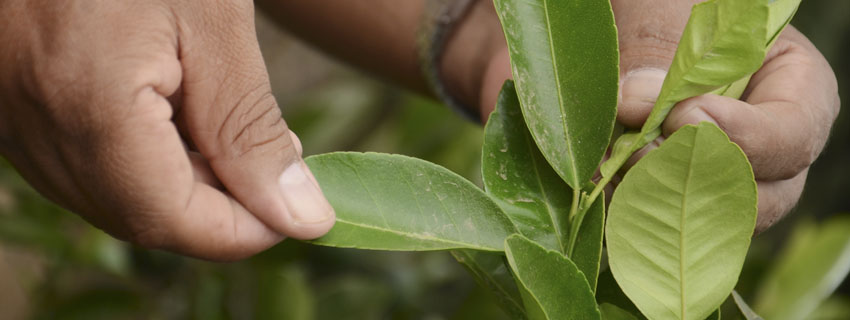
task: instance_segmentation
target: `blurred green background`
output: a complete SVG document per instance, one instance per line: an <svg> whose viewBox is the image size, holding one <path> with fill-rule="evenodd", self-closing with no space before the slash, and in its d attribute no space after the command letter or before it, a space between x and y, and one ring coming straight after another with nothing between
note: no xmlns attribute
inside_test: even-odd
<svg viewBox="0 0 850 320"><path fill-rule="evenodd" d="M252 259L236 263L216 264L133 247L106 235L40 197L8 165L0 159L0 319L399 319L497 319L505 317L495 303L447 253L387 253L314 247L289 240ZM277 98L292 129L301 137L307 155L347 149L407 154L437 163L478 182L482 127L465 121L432 101L412 95L332 61L294 40L260 15L257 27ZM789 234L806 220L821 221L841 212L850 215L850 116L844 111L834 128L831 141L817 163L812 167L804 196L794 214L755 240L738 289L749 300L786 242ZM793 24L810 37L831 63L838 76L842 97L850 98L850 0L806 0ZM846 282L823 308L822 319L850 319L850 282Z"/></svg>

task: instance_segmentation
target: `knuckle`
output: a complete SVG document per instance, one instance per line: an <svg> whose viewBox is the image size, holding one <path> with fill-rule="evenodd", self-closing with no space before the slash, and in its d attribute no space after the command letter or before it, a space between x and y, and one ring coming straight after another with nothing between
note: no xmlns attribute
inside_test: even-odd
<svg viewBox="0 0 850 320"><path fill-rule="evenodd" d="M280 111L271 92L267 90L259 91L255 90L252 94L248 94L238 101L235 108L224 118L218 133L220 146L219 150L226 150L226 156L233 158L238 158L248 153L262 151L272 151L277 148L284 149L288 146L282 143L288 132Z"/></svg>
<svg viewBox="0 0 850 320"><path fill-rule="evenodd" d="M622 70L631 70L648 66L667 67L669 63L674 58L680 35L674 32L656 27L646 26L642 26L633 33L622 40L621 49L621 53L623 65Z"/></svg>

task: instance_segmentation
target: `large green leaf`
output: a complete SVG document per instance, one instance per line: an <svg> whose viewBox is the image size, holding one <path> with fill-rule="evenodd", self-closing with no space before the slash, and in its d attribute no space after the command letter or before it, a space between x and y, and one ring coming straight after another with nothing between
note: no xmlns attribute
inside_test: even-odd
<svg viewBox="0 0 850 320"><path fill-rule="evenodd" d="M681 39L675 56L655 105L641 132L646 135L658 129L675 104L683 100L710 92L734 82L753 73L761 66L765 56L766 43L760 39L766 39L769 13L768 0L710 0L694 6L691 16Z"/></svg>
<svg viewBox="0 0 850 320"><path fill-rule="evenodd" d="M524 310L521 296L509 267L503 254L499 253L470 250L455 250L450 251L457 261L464 265L477 281L479 285L490 290L496 298L500 307L510 315L512 319L526 319L527 317Z"/></svg>
<svg viewBox="0 0 850 320"><path fill-rule="evenodd" d="M501 91L495 111L491 114L486 126L482 156L482 173L485 189L501 206L523 235L551 250L566 252L569 229L569 215L572 199L572 190L558 175L541 154L525 124L516 91L512 81L507 81Z"/></svg>
<svg viewBox="0 0 850 320"><path fill-rule="evenodd" d="M561 0L495 0L496 8L506 35L515 80L525 119L542 153L559 175L573 188L581 188L592 176L602 158L612 133L616 112L619 70L618 42L612 9L608 0L565 1Z"/></svg>
<svg viewBox="0 0 850 320"><path fill-rule="evenodd" d="M548 249L568 254L583 273L587 276L590 286L595 290L602 248L604 217L604 197L598 199L585 216L577 236L578 240L572 253L566 253L570 226L568 216L572 202L571 189L558 175L547 162L537 147L523 120L518 98L512 81L507 81L502 90L495 110L491 115L486 127L482 159L482 174L486 190L501 206L518 228L522 234Z"/></svg>
<svg viewBox="0 0 850 320"><path fill-rule="evenodd" d="M830 219L818 226L808 223L798 226L786 249L782 253L759 287L755 308L765 319L805 319L840 285L850 271L850 220L850 216L845 215Z"/></svg>
<svg viewBox="0 0 850 320"><path fill-rule="evenodd" d="M651 152L628 172L615 192L610 206L606 232L610 268L621 288L649 319L705 319L725 300L737 282L755 226L757 207L756 185L751 168L744 154L716 125L704 122L697 126L686 126L673 135L657 149Z"/></svg>
<svg viewBox="0 0 850 320"><path fill-rule="evenodd" d="M496 204L481 190L470 182L440 166L421 160L404 156L372 153L346 153L328 153L305 159L337 214L336 224L329 233L313 242L320 245L366 249L419 251L467 248L488 251L502 251L504 239L518 230Z"/></svg>
<svg viewBox="0 0 850 320"><path fill-rule="evenodd" d="M505 241L505 250L508 260L516 278L529 319L533 320L572 319L600 319L601 316L592 291L581 271L567 258L562 254L556 251L549 250L520 235L513 235Z"/></svg>

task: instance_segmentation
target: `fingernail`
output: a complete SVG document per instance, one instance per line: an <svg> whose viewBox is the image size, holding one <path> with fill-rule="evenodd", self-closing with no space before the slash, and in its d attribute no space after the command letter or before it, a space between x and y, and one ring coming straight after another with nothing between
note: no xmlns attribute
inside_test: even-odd
<svg viewBox="0 0 850 320"><path fill-rule="evenodd" d="M646 68L633 71L627 74L624 79L621 88L621 101L623 105L630 108L643 109L651 109L654 105L663 84L664 79L666 76L666 72L660 69L652 68Z"/></svg>
<svg viewBox="0 0 850 320"><path fill-rule="evenodd" d="M315 224L323 222L333 218L333 210L330 205L324 197L319 187L310 176L311 174L302 161L297 161L286 169L281 175L279 179L279 183L287 208L295 223L302 224Z"/></svg>

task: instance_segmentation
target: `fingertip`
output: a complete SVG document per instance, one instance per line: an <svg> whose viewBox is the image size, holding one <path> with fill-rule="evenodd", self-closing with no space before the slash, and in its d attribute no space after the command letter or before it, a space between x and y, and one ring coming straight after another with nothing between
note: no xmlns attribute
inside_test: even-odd
<svg viewBox="0 0 850 320"><path fill-rule="evenodd" d="M293 131L289 130L289 136L298 156L301 157L303 154L303 146L300 140L296 134Z"/></svg>
<svg viewBox="0 0 850 320"><path fill-rule="evenodd" d="M287 218L279 230L288 236L298 239L312 239L322 236L330 230L335 221L335 212L326 198L312 173L303 160L299 159L284 170L278 179L278 183L284 203L284 207Z"/></svg>
<svg viewBox="0 0 850 320"><path fill-rule="evenodd" d="M625 75L621 82L618 103L618 113L617 118L619 122L628 127L633 128L638 128L644 123L652 109L661 90L666 75L666 71L656 68L644 68L631 71Z"/></svg>

